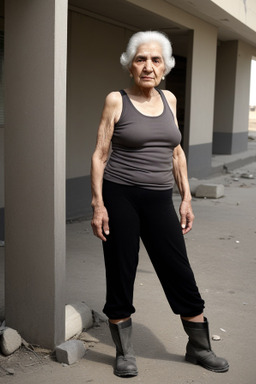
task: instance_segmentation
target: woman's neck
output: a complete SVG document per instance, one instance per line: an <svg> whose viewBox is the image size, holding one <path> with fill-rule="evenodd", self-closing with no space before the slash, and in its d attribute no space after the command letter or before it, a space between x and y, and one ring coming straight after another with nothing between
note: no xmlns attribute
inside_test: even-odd
<svg viewBox="0 0 256 384"><path fill-rule="evenodd" d="M149 101L154 97L158 95L158 92L154 89L156 88L141 88L135 85L134 86L128 89L130 94L136 97L141 97Z"/></svg>

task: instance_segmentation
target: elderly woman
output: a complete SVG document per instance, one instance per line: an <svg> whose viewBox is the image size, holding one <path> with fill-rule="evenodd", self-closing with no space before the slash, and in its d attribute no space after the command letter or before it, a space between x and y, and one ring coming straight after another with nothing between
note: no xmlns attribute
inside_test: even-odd
<svg viewBox="0 0 256 384"><path fill-rule="evenodd" d="M203 315L204 304L197 287L187 256L183 236L191 230L194 217L192 210L185 155L180 145L181 137L176 117L176 99L172 92L156 88L174 65L171 44L166 36L158 32L147 31L134 34L129 41L126 52L122 54L120 61L123 67L128 70L133 81L132 87L116 92L111 92L106 98L98 132L96 148L92 158L91 181L92 185L93 231L103 242L107 286L106 303L103 310L108 317L111 334L116 347L116 360L114 372L117 376L134 376L138 373L131 340L132 323L131 316L135 311L133 304L133 291L138 259L140 237L145 246L173 312L180 315L184 329L189 337L186 353L186 360L195 364L200 364L207 369L217 372L225 372L230 367L225 359L217 357L211 349L207 319ZM178 186L181 197L179 222L172 201L172 191L175 180ZM112 150L109 158L111 140Z"/></svg>

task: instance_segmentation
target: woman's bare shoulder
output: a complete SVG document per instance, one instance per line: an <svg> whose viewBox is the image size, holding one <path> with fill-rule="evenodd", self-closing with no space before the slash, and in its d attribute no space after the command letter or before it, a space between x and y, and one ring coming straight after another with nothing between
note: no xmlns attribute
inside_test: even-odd
<svg viewBox="0 0 256 384"><path fill-rule="evenodd" d="M163 90L163 92L165 96L170 103L176 103L177 100L176 97L171 91L167 90Z"/></svg>
<svg viewBox="0 0 256 384"><path fill-rule="evenodd" d="M119 106L122 102L122 97L119 91L112 91L106 96L105 100L105 104L107 104L109 106L115 107Z"/></svg>
<svg viewBox="0 0 256 384"><path fill-rule="evenodd" d="M105 99L105 103L103 113L104 114L107 116L115 123L118 121L121 115L122 109L122 97L119 91L113 91L108 94Z"/></svg>

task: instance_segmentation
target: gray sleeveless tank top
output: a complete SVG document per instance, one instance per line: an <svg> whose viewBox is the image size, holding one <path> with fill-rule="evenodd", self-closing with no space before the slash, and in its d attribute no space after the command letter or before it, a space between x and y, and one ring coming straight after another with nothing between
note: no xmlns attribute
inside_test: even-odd
<svg viewBox="0 0 256 384"><path fill-rule="evenodd" d="M172 171L172 166L173 149L181 142L181 134L175 122L173 114L165 97L162 91L157 89L161 96L164 108L162 114L158 116L147 116L138 111L132 103L125 91L120 91L122 96L123 104L122 112L119 120L115 125L112 140L112 151L104 172L104 179L120 184L135 186L155 190L164 190L172 188L174 183L174 179Z"/></svg>

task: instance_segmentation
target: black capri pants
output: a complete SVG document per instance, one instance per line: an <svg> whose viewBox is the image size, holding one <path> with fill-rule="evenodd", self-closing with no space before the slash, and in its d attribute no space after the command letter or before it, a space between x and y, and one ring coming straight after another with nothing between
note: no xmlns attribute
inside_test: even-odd
<svg viewBox="0 0 256 384"><path fill-rule="evenodd" d="M106 282L107 286L106 301L103 311L110 319L120 319L128 317L136 311L133 305L133 293L138 261L140 237L141 238L160 281L168 301L174 313L186 317L197 316L203 312L204 304L197 287L192 269L188 261L185 244L180 223L173 205L172 196L172 189L162 191L145 189L140 187L123 185L104 180L103 185L103 197L105 206L108 212L109 218L110 235L106 236L108 241L103 242L103 247L106 271Z"/></svg>

